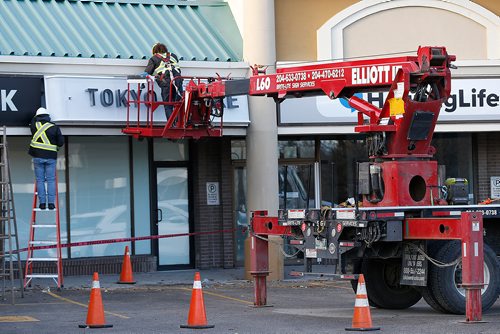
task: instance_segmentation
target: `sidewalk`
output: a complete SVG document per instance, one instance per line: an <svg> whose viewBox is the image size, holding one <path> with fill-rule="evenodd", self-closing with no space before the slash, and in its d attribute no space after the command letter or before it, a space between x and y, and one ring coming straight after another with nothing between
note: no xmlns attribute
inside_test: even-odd
<svg viewBox="0 0 500 334"><path fill-rule="evenodd" d="M195 272L199 272L203 286L212 284L235 283L248 283L253 284L253 280L247 280L245 276L245 267L240 268L222 269L223 268L201 270L197 269L176 270L149 272L133 272L133 278L136 284L117 284L120 274L99 274L99 280L101 288L111 290L135 287L162 286L177 285L193 285ZM92 285L92 275L79 275L77 276L65 276L63 288L69 290L90 289ZM301 270L302 266L288 265L284 267L284 278L281 282L294 281L307 281L311 280L326 279L313 276L307 277L295 277L289 275L290 271L297 270ZM44 289L48 287L53 291L55 287L53 279L35 279L33 285ZM323 266L324 271L329 266Z"/></svg>
<svg viewBox="0 0 500 334"><path fill-rule="evenodd" d="M147 286L170 285L192 285L195 272L200 272L201 279L203 284L224 283L232 281L243 281L248 282L245 278L244 268L237 268L233 269L216 269L202 270L190 269L184 270L162 271L143 273L133 273L133 277L137 284L117 284L120 274L106 275L99 275L99 281L102 288L111 289L129 288L132 286ZM92 283L92 276L64 276L64 289L87 289L91 287ZM38 279L33 283L43 288L49 286L53 289L54 282L45 279L43 280Z"/></svg>

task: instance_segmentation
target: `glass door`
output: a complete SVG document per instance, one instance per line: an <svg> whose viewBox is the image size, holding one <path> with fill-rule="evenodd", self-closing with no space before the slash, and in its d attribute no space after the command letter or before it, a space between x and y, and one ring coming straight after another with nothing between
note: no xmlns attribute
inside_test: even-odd
<svg viewBox="0 0 500 334"><path fill-rule="evenodd" d="M246 203L246 167L242 166L238 166L233 169L233 196L234 218L235 226L236 230L235 234L236 256L236 264L239 266L243 266L245 257L245 245L244 247L245 240L248 236L248 227Z"/></svg>
<svg viewBox="0 0 500 334"><path fill-rule="evenodd" d="M189 202L188 179L188 171L187 167L156 167L156 173L157 195L157 230L158 235L165 235L189 233ZM158 266L169 266L190 265L191 261L190 250L190 236L182 236L180 237L171 237L158 239Z"/></svg>

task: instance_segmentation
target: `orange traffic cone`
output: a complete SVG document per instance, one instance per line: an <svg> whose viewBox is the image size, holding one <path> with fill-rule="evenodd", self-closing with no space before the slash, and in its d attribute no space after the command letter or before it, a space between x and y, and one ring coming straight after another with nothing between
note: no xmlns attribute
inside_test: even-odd
<svg viewBox="0 0 500 334"><path fill-rule="evenodd" d="M201 281L199 272L196 272L195 274L193 287L188 318L188 325L180 325L181 328L191 328L195 329L212 328L215 326L213 325L208 325L207 322L203 297Z"/></svg>
<svg viewBox="0 0 500 334"><path fill-rule="evenodd" d="M136 282L133 278L132 268L131 263L129 249L127 245L125 248L125 252L123 260L122 268L119 281L116 283L121 284L135 284Z"/></svg>
<svg viewBox="0 0 500 334"><path fill-rule="evenodd" d="M79 328L109 328L114 326L105 324L104 307L103 309L102 299L99 280L97 272L94 272L89 304L88 309L87 317L85 325L79 325Z"/></svg>
<svg viewBox="0 0 500 334"><path fill-rule="evenodd" d="M365 282L363 274L360 274L358 280L358 281L354 311L351 328L344 328L348 331L371 331L380 330L380 327L372 327L372 322L366 288Z"/></svg>

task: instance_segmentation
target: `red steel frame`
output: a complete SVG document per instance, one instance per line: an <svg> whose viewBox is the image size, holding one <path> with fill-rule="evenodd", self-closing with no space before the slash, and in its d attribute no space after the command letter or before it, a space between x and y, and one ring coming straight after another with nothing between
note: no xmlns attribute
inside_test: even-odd
<svg viewBox="0 0 500 334"><path fill-rule="evenodd" d="M460 219L446 218L439 219L435 218L409 218L404 221L403 236L404 240L421 240L426 239L449 240L461 240L462 250L462 285L466 291L466 322L477 322L482 320L482 309L481 290L484 285L484 265L483 242L483 221L481 212L462 212Z"/></svg>
<svg viewBox="0 0 500 334"><path fill-rule="evenodd" d="M34 252L34 245L30 242L35 240L35 231L37 200L37 192L36 181L34 187L34 193L32 205L32 212L30 226L30 234L29 238L27 254L26 259L26 265L24 281L24 287L28 286L31 283L32 279L27 276L33 274L33 261L29 260L33 258ZM56 249L57 259L56 263L57 275L57 288L60 289L62 288L64 284L62 260L62 252L60 232L60 215L59 208L58 185L58 178L56 172L56 202L55 215Z"/></svg>
<svg viewBox="0 0 500 334"><path fill-rule="evenodd" d="M479 322L482 318L482 311L481 290L484 285L483 225L482 214L478 212L462 212L461 218L406 218L403 223L403 240L460 240L462 247L462 285L466 291L466 323ZM269 273L268 257L269 253L268 243L263 236L276 235L287 236L291 235L291 228L287 226L279 226L277 217L267 217L268 211L254 211L251 218L251 226L253 234L251 241L251 273L254 278L254 306L265 306L267 301L267 295L266 278Z"/></svg>
<svg viewBox="0 0 500 334"><path fill-rule="evenodd" d="M269 274L268 245L267 236L272 235L291 235L291 231L290 227L285 227L279 226L277 217L269 217L267 211L257 211L252 212L251 223L251 228L252 234L251 238L250 265L250 273L254 278L254 305L258 307L265 306L267 303L267 290L266 279Z"/></svg>
<svg viewBox="0 0 500 334"><path fill-rule="evenodd" d="M180 101L156 101L154 92L155 82L154 77L149 76L145 78L128 79L127 106L126 127L121 131L136 138L147 137L161 137L173 139L191 138L198 139L202 137L221 137L223 124L222 117L219 125L212 125L209 121L211 108L204 104L214 98L220 98L225 97L221 79L209 84L201 81L210 79L205 77L180 77L189 80L182 98ZM154 114L160 106L169 105L173 106L173 113L164 126L159 126L154 124ZM131 92L135 85L138 97L132 97ZM144 89L147 92L145 100L141 100ZM135 112L137 116L136 119L131 119L131 115ZM172 84L171 82L170 93L172 97ZM141 111L141 105L146 109ZM135 111L130 110L135 106ZM146 118L141 120L141 116Z"/></svg>

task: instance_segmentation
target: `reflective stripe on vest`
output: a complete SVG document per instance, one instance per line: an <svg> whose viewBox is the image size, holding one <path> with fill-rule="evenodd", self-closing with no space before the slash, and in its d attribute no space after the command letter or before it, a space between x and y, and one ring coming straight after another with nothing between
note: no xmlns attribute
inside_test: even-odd
<svg viewBox="0 0 500 334"><path fill-rule="evenodd" d="M37 122L35 123L37 130L33 136L30 146L39 149L58 152L57 151L57 146L52 144L51 143L47 137L46 133L45 131L50 128L54 126L54 124L48 122L43 124L43 126L41 122ZM38 138L42 140L42 142L38 142Z"/></svg>
<svg viewBox="0 0 500 334"><path fill-rule="evenodd" d="M161 59L159 66L154 70L153 75L155 76L165 72L168 71L171 73L172 69L174 69L178 71L180 71L180 67L178 63L175 59L174 57L169 57L168 58L166 54L156 54L157 57Z"/></svg>
<svg viewBox="0 0 500 334"><path fill-rule="evenodd" d="M170 61L170 62L172 66L175 70L180 71L180 66L177 60L173 57L169 57Z"/></svg>

